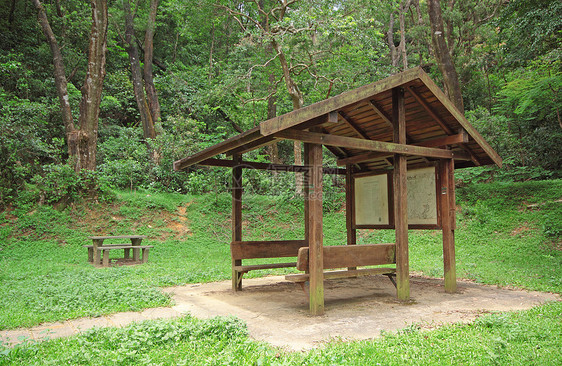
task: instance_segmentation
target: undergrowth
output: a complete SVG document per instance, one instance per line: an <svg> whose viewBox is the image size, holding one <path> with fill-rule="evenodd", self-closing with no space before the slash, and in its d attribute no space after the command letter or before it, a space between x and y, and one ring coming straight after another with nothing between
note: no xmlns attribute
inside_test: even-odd
<svg viewBox="0 0 562 366"><path fill-rule="evenodd" d="M84 202L59 209L48 206L38 206L31 209L15 208L0 214L0 279L4 296L0 297L0 329L8 329L85 316L97 316L114 312L170 305L170 298L159 291L160 287L228 279L230 275L230 257L229 252L231 199L228 194L192 196L138 192L115 192L115 199L109 203ZM559 244L559 237L562 179L539 182L477 184L457 189L457 206L456 254L458 277L504 286L515 286L535 290L562 292L562 258ZM300 239L304 236L302 200L286 197L266 197L246 195L243 202L244 240L277 240ZM92 267L87 261L87 252L83 245L91 243L87 236L130 234L147 234L146 244L153 245L148 264L102 269ZM443 273L441 235L438 231L414 231L410 232L410 269L427 276L441 277ZM341 197L336 194L330 204L325 206L324 224L326 246L346 243L344 212ZM390 230L359 230L358 243L394 242L394 233ZM251 271L249 277L287 273L295 269ZM259 263L267 260L252 260L247 263Z"/></svg>

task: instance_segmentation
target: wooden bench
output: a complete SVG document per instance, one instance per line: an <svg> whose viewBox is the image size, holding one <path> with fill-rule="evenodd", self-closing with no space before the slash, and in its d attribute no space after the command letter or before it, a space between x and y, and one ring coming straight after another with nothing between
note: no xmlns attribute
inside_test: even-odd
<svg viewBox="0 0 562 366"><path fill-rule="evenodd" d="M122 243L124 244L108 244L101 246L104 247L108 247L125 246L129 246L129 249L125 249L124 252L124 258L126 259L130 258L130 248L132 248L131 244L127 243ZM82 246L88 249L88 258L89 262L93 263L94 259L94 254L93 256L94 250L93 251L94 245L90 244L91 245L84 245ZM98 251L100 248L102 247L98 247Z"/></svg>
<svg viewBox="0 0 562 366"><path fill-rule="evenodd" d="M144 263L147 261L149 249L154 246L141 245L142 241L147 236L141 235L124 235L122 236L92 236L88 238L93 241L93 245L84 245L88 250L88 260L96 266L100 266L100 261L103 267L109 267L109 251L117 249L121 249L124 250L124 259L130 259L130 251L132 248L133 254L132 261ZM104 244L104 241L110 239L129 239L130 243L120 243ZM140 254L142 249L142 259L141 261ZM100 259L100 254L104 258Z"/></svg>
<svg viewBox="0 0 562 366"><path fill-rule="evenodd" d="M231 254L233 262L232 271L233 269L233 288L236 290L241 289L242 275L252 270L284 268L297 267L297 262L245 265L242 264L242 260L250 259L269 258L278 258L297 257L299 249L307 245L306 241L302 240L290 240L286 241L235 241L231 242Z"/></svg>
<svg viewBox="0 0 562 366"><path fill-rule="evenodd" d="M130 249L138 250L142 250L142 258L140 259L141 263L146 263L148 257L149 249L154 247L147 245L142 246L120 245L108 245L97 248L103 253L103 258L102 263L103 267L109 267L109 251L117 249L124 249L126 254ZM125 254L124 258L127 259L129 255ZM137 259L132 259L135 261L140 261Z"/></svg>
<svg viewBox="0 0 562 366"><path fill-rule="evenodd" d="M384 244L351 245L337 246L329 246L323 247L323 269L353 268L353 269L330 271L324 272L324 279L333 279L354 277L379 274L386 275L396 287L395 281L393 277L396 271L395 268L367 268L355 269L355 267L391 264L396 263L395 258L395 244L391 243ZM297 269L303 271L308 271L309 267L309 247L303 247L298 250L297 265ZM309 281L309 273L297 274L286 275L284 279L294 282L299 283L304 286L304 282Z"/></svg>

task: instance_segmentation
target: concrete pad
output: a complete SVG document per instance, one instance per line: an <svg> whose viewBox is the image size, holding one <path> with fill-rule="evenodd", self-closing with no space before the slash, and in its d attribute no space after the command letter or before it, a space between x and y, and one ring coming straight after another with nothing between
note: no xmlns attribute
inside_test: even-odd
<svg viewBox="0 0 562 366"><path fill-rule="evenodd" d="M411 303L402 303L396 300L396 289L385 276L377 276L325 281L325 315L316 317L309 315L308 306L308 296L299 285L289 282L278 276L244 280L244 289L239 292L232 292L230 281L163 289L172 295L176 305L174 309L180 312L188 312L197 317L205 318L221 315L234 315L245 321L253 338L292 350L308 349L334 338L349 340L379 337L382 331L393 331L415 324L427 328L432 328L444 323L469 322L484 313L527 309L547 301L560 301L560 296L553 294L501 288L462 281L458 281L458 293L448 294L444 292L443 280L418 277L411 277Z"/></svg>

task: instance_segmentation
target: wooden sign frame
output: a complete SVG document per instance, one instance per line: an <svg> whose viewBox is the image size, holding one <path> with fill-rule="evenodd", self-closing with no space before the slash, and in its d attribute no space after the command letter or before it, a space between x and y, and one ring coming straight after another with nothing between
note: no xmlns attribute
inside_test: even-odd
<svg viewBox="0 0 562 366"><path fill-rule="evenodd" d="M352 200L353 204L352 219L352 224L354 229L395 229L394 218L394 195L392 170L387 172L375 172L372 174L366 175L362 174L360 177L353 177L353 195ZM387 211L388 222L379 224L375 223L366 223L361 212L357 212L358 207L364 206L366 202L357 202L358 197L357 192L359 187L359 194L361 194L361 189L356 182L360 179L366 178L381 183L383 179L373 179L370 177L382 177L386 177L386 187L380 190L387 193L387 201L383 205ZM431 168L434 170L435 181L435 201L436 223L408 223L408 229L421 229L432 230L441 229L441 210L440 206L441 193L439 187L441 186L439 169L436 163L428 166L409 170L409 172ZM411 218L407 221L412 221L415 219Z"/></svg>

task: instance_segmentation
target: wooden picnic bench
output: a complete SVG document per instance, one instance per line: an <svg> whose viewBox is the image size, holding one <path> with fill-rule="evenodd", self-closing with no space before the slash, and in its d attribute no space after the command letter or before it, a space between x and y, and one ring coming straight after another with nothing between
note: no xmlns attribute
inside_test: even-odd
<svg viewBox="0 0 562 366"><path fill-rule="evenodd" d="M112 250L124 250L124 260L130 260L130 252L132 249L133 255L132 261L135 262L145 263L148 258L149 249L154 247L149 245L141 245L143 239L147 237L143 235L124 235L120 236L92 236L88 238L93 241L93 245L84 245L88 250L88 260L96 266L100 266L107 267L109 266L109 252ZM108 244L104 244L104 240L113 240L116 239L129 239L131 243ZM142 250L142 258L140 255Z"/></svg>
<svg viewBox="0 0 562 366"><path fill-rule="evenodd" d="M242 280L242 276L249 271L254 270L283 268L296 267L298 263L294 262L243 265L242 260L250 259L269 258L279 258L296 257L300 248L304 247L308 244L303 240L277 240L273 241L235 241L231 242L231 252L233 263L233 288L237 290L241 289Z"/></svg>
<svg viewBox="0 0 562 366"><path fill-rule="evenodd" d="M396 286L394 279L396 269L388 267L364 268L357 269L356 267L392 264L396 263L395 256L395 244L391 243L383 244L350 245L334 246L327 246L323 247L323 269L332 269L349 268L344 270L324 271L324 280L335 279L381 274L387 276L392 282ZM297 269L301 271L308 271L309 267L309 247L303 247L298 250L297 265ZM304 283L310 280L308 273L286 275L284 279L301 284L304 289Z"/></svg>

